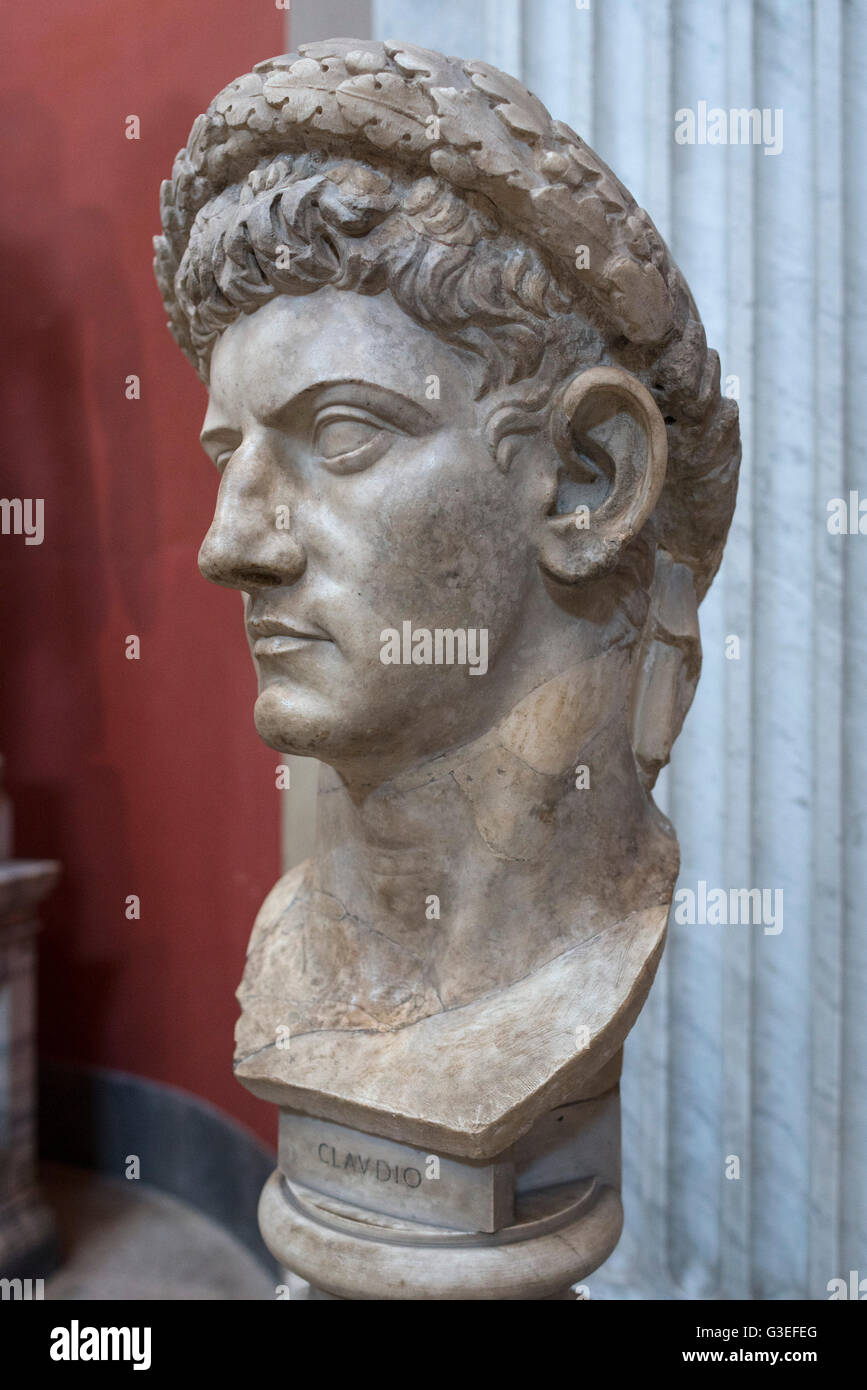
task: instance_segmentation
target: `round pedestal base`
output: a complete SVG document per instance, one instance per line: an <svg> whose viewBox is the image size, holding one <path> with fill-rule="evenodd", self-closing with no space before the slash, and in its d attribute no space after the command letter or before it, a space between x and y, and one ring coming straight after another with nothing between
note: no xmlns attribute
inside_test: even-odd
<svg viewBox="0 0 867 1390"><path fill-rule="evenodd" d="M278 1261L317 1289L338 1298L356 1300L540 1300L558 1297L597 1268L614 1249L622 1229L622 1208L617 1191L592 1180L553 1188L521 1204L516 1223L489 1235L459 1232L385 1216L289 1183L278 1169L267 1182L260 1199L259 1222L267 1246Z"/></svg>

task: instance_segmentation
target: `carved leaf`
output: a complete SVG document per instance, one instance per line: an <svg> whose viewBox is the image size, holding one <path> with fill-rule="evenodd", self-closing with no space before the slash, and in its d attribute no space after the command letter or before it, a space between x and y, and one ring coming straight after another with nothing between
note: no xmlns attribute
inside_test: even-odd
<svg viewBox="0 0 867 1390"><path fill-rule="evenodd" d="M270 104L277 107L295 122L302 124L310 118L322 104L322 93L314 88L299 86L284 74L276 74L267 80L263 88L263 95Z"/></svg>
<svg viewBox="0 0 867 1390"><path fill-rule="evenodd" d="M444 57L439 53L414 45L386 39L385 46L386 51L400 70L410 75L423 74L433 81L437 81L444 70Z"/></svg>
<svg viewBox="0 0 867 1390"><path fill-rule="evenodd" d="M430 100L420 87L410 84L393 73L363 73L339 83L336 94L340 109L348 122L357 127L364 127L367 137L380 148L389 148L400 143L414 150L429 148L432 143L428 136L426 123L432 114Z"/></svg>
<svg viewBox="0 0 867 1390"><path fill-rule="evenodd" d="M538 220L540 231L563 249L563 253L574 259L575 249L579 244L587 244L590 255L590 267L601 267L608 253L606 242L605 222L590 199L586 200L583 217L571 191L563 184L543 187L532 192L533 217Z"/></svg>
<svg viewBox="0 0 867 1390"><path fill-rule="evenodd" d="M606 268L613 284L610 302L627 327L630 335L637 342L654 342L662 337L671 320L672 304L668 288L659 271L653 265L640 263L624 256L615 261L612 266Z"/></svg>
<svg viewBox="0 0 867 1390"><path fill-rule="evenodd" d="M491 110L480 111L471 91L460 91L453 88L435 88L430 91L440 117L440 133L447 143L466 152L477 172L496 177L506 176L520 185L529 171L522 167L519 155L508 135Z"/></svg>
<svg viewBox="0 0 867 1390"><path fill-rule="evenodd" d="M476 61L465 64L465 70L477 88L497 101L496 110L499 117L517 134L539 137L551 130L551 121L545 106L517 80L481 61Z"/></svg>
<svg viewBox="0 0 867 1390"><path fill-rule="evenodd" d="M330 59L343 61L352 54L359 51L359 40L350 38L314 41L299 46L299 52L306 57L315 60L325 68ZM375 55L377 59L377 66L384 69L387 65L387 54L385 45L378 41L365 41L364 52Z"/></svg>
<svg viewBox="0 0 867 1390"><path fill-rule="evenodd" d="M378 73L384 68L382 53L365 49L353 51L345 55L344 61L347 72L354 75L365 73Z"/></svg>

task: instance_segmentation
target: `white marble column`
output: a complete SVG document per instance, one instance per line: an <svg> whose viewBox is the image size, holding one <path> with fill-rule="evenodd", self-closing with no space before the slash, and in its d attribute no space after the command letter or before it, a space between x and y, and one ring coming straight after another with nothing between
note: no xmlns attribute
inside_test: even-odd
<svg viewBox="0 0 867 1390"><path fill-rule="evenodd" d="M394 37L495 63L517 74L602 155L652 215L688 278L725 375L738 378L744 456L739 502L722 570L701 612L705 663L696 701L658 796L677 825L683 851L681 885L783 889L785 926L778 935L754 926L673 925L663 967L627 1049L623 1084L626 1229L617 1253L591 1281L591 1293L613 1297L825 1298L828 1279L867 1268L867 944L861 896L867 865L867 536L832 536L826 526L826 502L867 486L863 449L867 369L865 186L867 111L867 7L864 0L591 0L587 9L566 0L376 1L347 7L342 32ZM783 109L783 149L773 156L758 147L677 145L674 112L702 101L710 107ZM303 854L299 828L312 823L312 792L299 790L288 819L287 863ZM726 659L728 636L740 638L739 659Z"/></svg>

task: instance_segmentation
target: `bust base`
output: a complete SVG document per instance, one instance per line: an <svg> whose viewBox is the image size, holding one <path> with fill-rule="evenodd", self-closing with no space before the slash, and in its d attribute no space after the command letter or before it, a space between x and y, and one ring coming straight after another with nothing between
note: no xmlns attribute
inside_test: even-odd
<svg viewBox="0 0 867 1390"><path fill-rule="evenodd" d="M455 1233L417 1223L419 1231L410 1233L407 1222L385 1217L293 1185L277 1170L269 1179L260 1198L259 1223L270 1252L321 1295L354 1300L537 1300L562 1297L565 1291L595 1270L613 1251L622 1229L622 1206L616 1190L587 1179L577 1194L572 1183L560 1188L548 1212L528 1211L513 1225L486 1236Z"/></svg>
<svg viewBox="0 0 867 1390"><path fill-rule="evenodd" d="M488 1161L428 1151L282 1107L280 1119L279 1167L267 1183L260 1199L259 1224L266 1244L282 1267L312 1288L307 1297L370 1300L494 1300L563 1298L612 1253L621 1232L619 1086L603 1087L597 1095L551 1109L519 1139Z"/></svg>
<svg viewBox="0 0 867 1390"><path fill-rule="evenodd" d="M280 1166L262 1190L258 1221L266 1244L281 1266L311 1287L302 1297L362 1300L539 1300L569 1297L569 1289L596 1269L613 1251L623 1226L619 1190L619 1095L616 1087L593 1099L557 1108L490 1166L441 1156L434 1181L424 1183L425 1155L404 1146L385 1145L374 1136L311 1120L286 1111L281 1115ZM403 1197L391 1179L413 1177Z"/></svg>

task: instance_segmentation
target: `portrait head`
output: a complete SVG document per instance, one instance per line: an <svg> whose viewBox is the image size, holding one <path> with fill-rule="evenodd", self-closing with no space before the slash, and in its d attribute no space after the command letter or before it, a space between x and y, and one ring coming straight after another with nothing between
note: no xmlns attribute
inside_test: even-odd
<svg viewBox="0 0 867 1390"><path fill-rule="evenodd" d="M164 189L155 267L174 335L209 389L202 441L221 475L214 518L199 555L205 577L244 592L247 630L259 679L256 727L271 746L349 768L400 767L473 740L548 678L585 666L588 729L615 712L627 723L640 777L649 787L670 750L694 691L701 662L696 611L719 564L735 497L739 449L736 406L720 396L719 369L687 287L651 221L600 159L516 81L481 62L466 63L403 44L335 40L266 62L225 89L197 121ZM484 660L431 663L381 660L384 632L484 633Z"/></svg>

